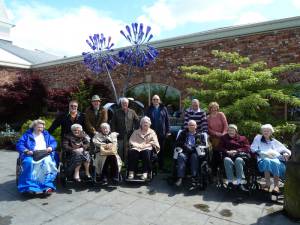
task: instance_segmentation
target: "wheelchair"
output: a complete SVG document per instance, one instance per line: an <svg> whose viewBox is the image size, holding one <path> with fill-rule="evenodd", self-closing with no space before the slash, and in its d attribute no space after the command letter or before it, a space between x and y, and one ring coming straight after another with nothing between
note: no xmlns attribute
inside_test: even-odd
<svg viewBox="0 0 300 225"><path fill-rule="evenodd" d="M16 178L16 186L18 186L19 180L19 176L21 175L22 169L22 160L20 156L18 156L18 158L16 160L16 165L15 169L16 168L15 172ZM56 152L54 158L56 162L56 166L58 170L59 167L59 158ZM42 193L41 193L38 192L33 194L45 194L43 195L48 196L48 194ZM57 184L57 180L58 178L57 176L56 179L54 181L55 184ZM58 174L56 175L58 176ZM25 192L24 194L26 194Z"/></svg>
<svg viewBox="0 0 300 225"><path fill-rule="evenodd" d="M257 161L257 155L252 153L251 153L247 155L242 155L238 157L244 158L243 159L245 163L244 170L245 179L246 183L245 185L247 189L247 193L249 196L253 195L258 192L262 192L263 190L261 184L262 179L264 179L264 173L260 172L258 168ZM225 184L224 180L226 177L225 169L223 161L225 157L223 157L221 152L220 151L222 162L222 164L217 166L217 181L216 186L219 188L228 188L226 182ZM266 194L268 195L269 199L271 199L275 196L277 202L281 199L283 198L282 192L280 193L267 192ZM281 179L280 180L280 181L283 185L284 181L285 180ZM279 188L282 189L283 191L283 188Z"/></svg>
<svg viewBox="0 0 300 225"><path fill-rule="evenodd" d="M158 170L158 156L154 149L152 149L151 152L150 159L151 163L150 167L150 171L148 171L148 174L147 179L143 179L141 178L143 173L142 170L142 163L141 156L139 159L137 165L136 171L134 171L135 176L134 177L133 179L128 179L129 172L128 168L128 164L127 164L125 173L124 180L126 183L142 183L149 184L153 179L156 174L157 176Z"/></svg>
<svg viewBox="0 0 300 225"><path fill-rule="evenodd" d="M70 161L72 153L62 150L61 155L60 167L59 172L59 179L60 183L63 187L67 187L68 184L72 184L76 183L73 177L74 170L70 171L70 165L71 161ZM94 164L94 154L90 152L90 161L89 170L91 175L90 179L85 176L84 166L81 166L79 173L80 177L82 177L81 182L89 184L94 185L96 181L96 172Z"/></svg>
<svg viewBox="0 0 300 225"><path fill-rule="evenodd" d="M278 202L284 199L283 193L284 189L284 182L285 182L284 178L279 178L280 188L280 193L271 192L267 192L263 190L261 183L261 182L264 178L264 173L259 171L258 166L257 157L258 155L257 154L253 154L253 156L250 160L249 164L249 172L250 170L249 177L249 190L250 194L252 194L257 191L262 191L266 192L267 195L268 193L269 199L273 200L273 197L275 197L275 201ZM286 163L286 161L282 161L280 162Z"/></svg>
<svg viewBox="0 0 300 225"><path fill-rule="evenodd" d="M211 177L211 169L208 162L209 162L209 148L208 135L205 133L201 133L200 136L201 143L198 144L195 148L196 153L198 158L198 163L199 163L198 167L199 169L197 175L195 179L188 179L191 178L189 171L190 165L187 161L186 168L186 173L185 171L186 176L183 181L188 184L190 183L190 187L189 189L191 190L196 189L205 190L207 187L210 181ZM173 158L173 182L175 183L178 178L177 174L178 162L177 160L178 156L182 150L181 148L176 148L174 149ZM177 140L182 130L179 130L176 139Z"/></svg>
<svg viewBox="0 0 300 225"><path fill-rule="evenodd" d="M120 184L123 180L123 177L121 173L122 165L122 161L120 157L118 155L114 155L116 158L118 169L118 180L115 180L112 175L111 172L111 170L109 170L105 182L103 179L103 174L97 174L96 171L96 164L95 167L95 184L99 184L104 186L108 185L109 186L116 186ZM100 147L96 147L95 145L94 157L95 161L95 164L97 159L96 157L97 153L101 152L100 151ZM109 181L110 179L111 181L111 182Z"/></svg>
<svg viewBox="0 0 300 225"><path fill-rule="evenodd" d="M16 161L16 185L18 185L18 183L19 177L21 173L21 168L22 170L21 166L21 162L22 164L21 159L19 156Z"/></svg>
<svg viewBox="0 0 300 225"><path fill-rule="evenodd" d="M245 164L243 168L246 184L248 191L256 189L258 184L257 182L257 178L256 173L254 162L256 159L249 153L241 153L236 157L238 157L242 158L245 163ZM225 157L222 152L219 152L219 159L220 159L217 166L216 181L216 186L219 188L228 188L228 185L223 180L227 179L224 165L224 161Z"/></svg>

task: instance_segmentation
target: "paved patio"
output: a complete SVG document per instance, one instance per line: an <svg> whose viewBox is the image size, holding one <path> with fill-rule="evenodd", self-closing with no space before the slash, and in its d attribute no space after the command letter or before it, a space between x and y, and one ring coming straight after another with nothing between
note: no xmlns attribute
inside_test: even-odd
<svg viewBox="0 0 300 225"><path fill-rule="evenodd" d="M59 187L56 193L47 198L27 198L20 195L16 190L15 177L15 163L17 156L17 152L5 150L0 150L0 225L18 224L29 225L49 225L53 224L74 225L119 224L138 225L149 224L147 225L190 224L204 225L217 224L262 224L283 225L297 224L283 215L282 210L282 205L270 201L263 195L259 193L254 196L249 197L241 193L229 193L211 186L206 191L190 194L186 192L177 190L167 184L167 174L158 175L149 186L140 186L124 185L115 189L111 188L102 189L98 187L82 187L66 189Z"/></svg>

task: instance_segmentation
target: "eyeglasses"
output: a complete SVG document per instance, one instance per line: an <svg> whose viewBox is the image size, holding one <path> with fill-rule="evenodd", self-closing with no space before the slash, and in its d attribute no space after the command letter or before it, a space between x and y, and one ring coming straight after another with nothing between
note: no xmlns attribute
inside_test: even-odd
<svg viewBox="0 0 300 225"><path fill-rule="evenodd" d="M151 99L154 101L158 101L160 99Z"/></svg>
<svg viewBox="0 0 300 225"><path fill-rule="evenodd" d="M70 105L70 107L79 107L76 105Z"/></svg>

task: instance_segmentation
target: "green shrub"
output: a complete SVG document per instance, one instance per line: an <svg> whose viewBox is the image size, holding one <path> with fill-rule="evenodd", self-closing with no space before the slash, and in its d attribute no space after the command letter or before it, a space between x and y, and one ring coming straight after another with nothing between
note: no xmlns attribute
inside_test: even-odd
<svg viewBox="0 0 300 225"><path fill-rule="evenodd" d="M292 95L293 89L292 85L282 85L279 81L278 76L282 73L291 72L300 68L300 64L291 64L276 66L278 67L268 68L266 63L262 61L252 63L248 57L243 57L236 53L230 53L219 51L212 51L212 54L220 61L221 68L207 68L201 65L187 66L180 67L184 77L195 80L195 82L199 82L198 88L188 88L189 98L183 102L185 107L190 103L190 99L195 98L199 99L201 103L201 108L205 108L210 102L215 101L219 103L221 109L225 114L229 123L237 124L240 133L246 136L251 140L260 130L261 124L271 123L275 128L275 136L278 140L282 141L290 146L292 136L296 129L296 125L292 124L286 123L280 110L286 105L290 107L300 107L300 99ZM231 70L223 68L224 62Z"/></svg>

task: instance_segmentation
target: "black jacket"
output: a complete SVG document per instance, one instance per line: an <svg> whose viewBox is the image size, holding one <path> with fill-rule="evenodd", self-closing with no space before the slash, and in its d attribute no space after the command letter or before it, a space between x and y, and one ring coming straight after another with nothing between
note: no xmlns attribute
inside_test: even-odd
<svg viewBox="0 0 300 225"><path fill-rule="evenodd" d="M61 138L62 138L67 134L71 132L71 126L74 124L80 124L85 130L84 114L79 112L78 112L76 117L74 121L71 120L71 117L69 113L65 113L61 114L54 120L52 124L48 130L51 135L55 130L55 129L61 126Z"/></svg>
<svg viewBox="0 0 300 225"><path fill-rule="evenodd" d="M188 129L184 129L180 134L176 141L176 147L178 147L182 148L184 153L192 153L196 151L196 147L197 145L202 143L204 141L201 138L201 134L197 132L195 134L195 145L193 146L189 146L187 143L187 137L189 132Z"/></svg>

